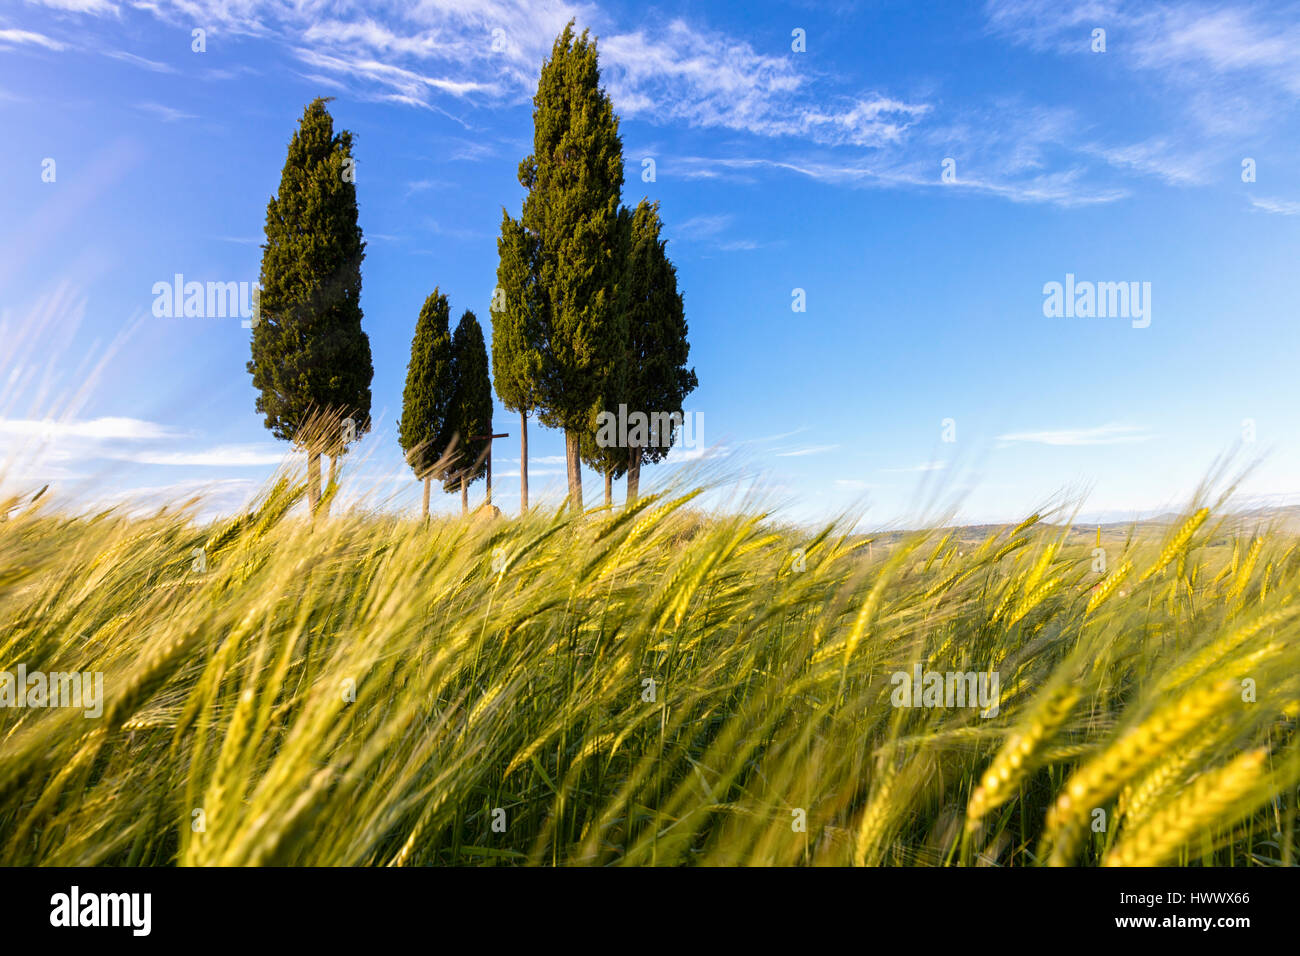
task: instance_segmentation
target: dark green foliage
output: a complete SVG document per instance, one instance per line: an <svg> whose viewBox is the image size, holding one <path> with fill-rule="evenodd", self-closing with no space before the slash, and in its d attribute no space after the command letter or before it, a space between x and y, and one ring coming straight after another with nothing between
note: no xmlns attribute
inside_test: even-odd
<svg viewBox="0 0 1300 956"><path fill-rule="evenodd" d="M682 297L678 291L675 267L666 255L666 242L660 236L661 226L657 204L641 201L627 223L623 282L620 286L620 302L626 314L628 355L622 393L630 411L681 413L684 398L699 384L694 370L686 367L689 356L688 330ZM641 462L657 462L666 456L672 441L671 434L661 434L641 451Z"/></svg>
<svg viewBox="0 0 1300 956"><path fill-rule="evenodd" d="M421 309L412 343L399 426L399 441L416 476L422 479L427 477L449 445L452 432L450 416L453 393L452 364L452 341L449 329L449 307L447 298L435 288Z"/></svg>
<svg viewBox="0 0 1300 956"><path fill-rule="evenodd" d="M542 317L539 411L543 424L566 429L570 493L575 507L582 504L577 442L589 430L624 357L624 320L614 301L620 269L616 225L623 178L622 145L610 98L600 87L596 44L586 31L576 37L571 21L556 40L551 55L542 68L534 104L534 152L519 164L519 181L528 190L520 223L536 245L533 269Z"/></svg>
<svg viewBox="0 0 1300 956"><path fill-rule="evenodd" d="M629 378L633 370L629 367L631 327L628 323L626 286L628 257L631 250L632 212L626 206L619 206L616 224L616 254L620 269L615 295L616 306L623 318L623 342L624 356L604 379L603 395L598 404L598 412L610 411L617 414L619 403L629 403ZM629 449L615 445L602 446L597 443L597 430L593 427L581 433L581 460L599 474L620 478L628 471Z"/></svg>
<svg viewBox="0 0 1300 956"><path fill-rule="evenodd" d="M537 239L503 209L501 232L498 241L497 291L491 308L492 336L492 377L496 392L506 409L531 414L539 405L545 338L543 324L544 300L536 272Z"/></svg>
<svg viewBox="0 0 1300 956"><path fill-rule="evenodd" d="M452 389L447 428L459 436L452 467L444 481L444 490L450 491L476 480L486 473L486 453L491 440L484 437L491 434L493 403L486 348L481 328L473 312L467 310L459 322L451 341L451 373Z"/></svg>
<svg viewBox="0 0 1300 956"><path fill-rule="evenodd" d="M537 263L538 241L503 208L501 231L498 241L499 263L491 313L492 327L492 374L497 393L507 409L518 412L520 417L520 511L527 511L529 503L528 474L528 417L540 404L545 341L545 298L538 280Z"/></svg>
<svg viewBox="0 0 1300 956"><path fill-rule="evenodd" d="M365 255L351 168L352 135L346 130L335 134L325 100L318 98L308 105L290 143L277 194L268 202L261 270L260 314L252 334L252 357L247 366L259 394L255 405L275 437L316 444L318 450L336 454L340 449L300 433L314 413L354 419L358 435L369 428L373 368L368 338L361 326L361 263Z"/></svg>

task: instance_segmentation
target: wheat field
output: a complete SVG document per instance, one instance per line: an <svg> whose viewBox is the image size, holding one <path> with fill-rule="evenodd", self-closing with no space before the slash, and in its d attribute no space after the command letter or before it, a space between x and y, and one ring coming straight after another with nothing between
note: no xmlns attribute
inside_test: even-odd
<svg viewBox="0 0 1300 956"><path fill-rule="evenodd" d="M0 863L7 865L1233 865L1294 865L1300 758L1300 541L1196 501L1177 522L1114 534L1101 572L1092 535L1041 516L976 534L952 527L876 536L852 534L843 520L811 534L784 527L756 508L704 511L698 490L666 489L626 509L418 520L357 506L312 521L298 506L305 490L284 472L244 514L204 527L182 507L143 517L117 512L75 515L28 496L4 501L0 532L0 666L104 673L103 714L94 720L71 708L0 708ZM998 674L998 706L897 706L894 675L923 672Z"/></svg>

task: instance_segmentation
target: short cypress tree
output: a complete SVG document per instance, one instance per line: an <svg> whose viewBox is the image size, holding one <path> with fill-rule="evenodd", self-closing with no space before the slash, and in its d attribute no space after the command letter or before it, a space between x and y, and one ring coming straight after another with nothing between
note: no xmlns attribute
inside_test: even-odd
<svg viewBox="0 0 1300 956"><path fill-rule="evenodd" d="M572 20L556 39L550 59L543 64L534 101L534 152L520 163L519 180L528 191L520 222L537 244L535 274L545 317L539 417L544 424L565 429L570 504L577 511L582 510L581 437L595 426L595 418L623 356L624 320L614 301L619 272L616 223L623 178L622 146L612 102L600 85L596 44L586 31L575 37Z"/></svg>
<svg viewBox="0 0 1300 956"><path fill-rule="evenodd" d="M520 482L521 514L528 510L528 417L540 403L544 341L544 302L536 278L537 243L535 238L503 209L501 231L498 241L499 265L491 312L492 330L492 377L496 392L506 409L518 412L520 417Z"/></svg>
<svg viewBox="0 0 1300 956"><path fill-rule="evenodd" d="M335 132L325 99L317 98L308 105L290 143L278 191L268 202L261 269L259 320L254 324L248 370L259 393L255 409L265 415L265 425L278 438L304 446L308 454L308 500L313 512L320 501L320 455L327 452L336 458L343 449L335 433L339 419L352 418L357 435L369 430L373 368L368 338L361 326L361 267L365 247L358 221L351 132Z"/></svg>
<svg viewBox="0 0 1300 956"><path fill-rule="evenodd" d="M468 309L460 320L452 337L451 352L452 395L449 412L449 427L458 437L452 467L444 479L444 490L450 492L458 485L461 492L463 513L468 510L468 485L486 474L492 422L493 403L486 348L481 328L474 313Z"/></svg>
<svg viewBox="0 0 1300 956"><path fill-rule="evenodd" d="M450 412L453 395L452 368L452 343L449 327L449 305L446 297L435 288L421 309L411 347L399 427L399 442L416 476L424 483L422 515L428 518L430 481L439 474L441 458L447 453L451 438Z"/></svg>

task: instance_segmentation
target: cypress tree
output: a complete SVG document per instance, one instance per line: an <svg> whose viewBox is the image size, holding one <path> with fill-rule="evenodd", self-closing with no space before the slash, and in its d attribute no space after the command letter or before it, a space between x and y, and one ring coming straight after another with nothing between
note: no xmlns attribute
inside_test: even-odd
<svg viewBox="0 0 1300 956"><path fill-rule="evenodd" d="M429 512L430 483L440 470L442 457L447 453L451 438L449 423L452 396L452 342L449 330L449 308L447 298L435 288L421 309L411 347L399 427L399 442L416 476L424 484L422 514L427 519Z"/></svg>
<svg viewBox="0 0 1300 956"><path fill-rule="evenodd" d="M461 493L463 513L468 510L468 485L486 474L491 430L493 405L487 353L481 328L474 313L468 309L460 320L452 337L451 350L452 395L449 413L449 427L458 437L453 459L455 467L444 477L444 490L450 492L458 485Z"/></svg>
<svg viewBox="0 0 1300 956"><path fill-rule="evenodd" d="M662 238L658 204L642 200L630 218L626 237L623 280L620 286L620 301L626 314L628 355L622 391L629 409L647 413L681 413L684 399L699 383L693 368L685 367L689 356L688 330L683 301L677 287L676 270L666 253L666 242ZM637 500L641 464L660 461L667 455L676 431L675 426L665 432L651 428L645 445L629 443L626 466L628 503Z"/></svg>
<svg viewBox="0 0 1300 956"><path fill-rule="evenodd" d="M308 105L290 142L277 194L268 201L261 268L259 321L254 325L248 369L258 392L256 408L275 437L304 446L308 454L308 502L314 512L320 501L320 454L329 453L335 460L343 449L334 432L340 419L352 418L357 435L369 430L373 368L368 338L361 326L361 266L365 247L358 221L351 133L345 130L335 133L325 99L317 98Z"/></svg>
<svg viewBox="0 0 1300 956"><path fill-rule="evenodd" d="M544 311L539 417L545 425L564 428L570 504L577 512L582 509L581 437L590 430L623 356L624 322L614 300L619 273L616 226L623 176L622 147L612 103L600 84L596 44L586 31L575 37L572 20L554 42L551 57L543 65L534 102L534 152L520 163L519 180L527 190L521 223L536 243L535 275Z"/></svg>
<svg viewBox="0 0 1300 956"><path fill-rule="evenodd" d="M581 443L581 460L604 479L604 504L609 507L612 503L612 482L627 472L629 457L627 449L609 441L607 432L603 437L596 429L583 432ZM626 319L626 265L631 246L632 212L622 205L618 211L616 230L618 261L623 264L615 297L617 307ZM618 363L604 381L604 397L600 404L601 411L617 411L619 404L628 402L628 377L630 373L629 363L625 360ZM625 352L630 352L630 344L626 340L621 344ZM623 324L625 333L631 334L625 320Z"/></svg>
<svg viewBox="0 0 1300 956"><path fill-rule="evenodd" d="M520 417L520 484L521 514L528 510L528 462L527 419L539 405L543 356L543 302L536 279L536 239L503 209L501 233L498 239L499 263L497 273L497 286L491 311L492 331L492 377L497 394L506 409L518 412Z"/></svg>

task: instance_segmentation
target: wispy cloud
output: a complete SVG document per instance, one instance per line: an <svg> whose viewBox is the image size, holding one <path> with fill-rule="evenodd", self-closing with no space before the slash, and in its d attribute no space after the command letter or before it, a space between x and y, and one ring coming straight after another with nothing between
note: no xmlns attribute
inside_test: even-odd
<svg viewBox="0 0 1300 956"><path fill-rule="evenodd" d="M828 445L823 445L807 446L773 453L774 457L798 457L819 454L834 450L840 447L837 443Z"/></svg>
<svg viewBox="0 0 1300 956"><path fill-rule="evenodd" d="M93 15L97 16L120 15L120 6L110 0L26 0L28 5L35 5L68 12Z"/></svg>
<svg viewBox="0 0 1300 956"><path fill-rule="evenodd" d="M195 451L170 452L166 451L142 451L117 454L112 456L136 464L187 467L257 467L278 465L294 452L289 446L280 447L245 443L246 444L223 445Z"/></svg>
<svg viewBox="0 0 1300 956"><path fill-rule="evenodd" d="M169 64L148 59L126 51L104 51L105 56L158 73L174 74L178 71Z"/></svg>
<svg viewBox="0 0 1300 956"><path fill-rule="evenodd" d="M804 426L790 431L757 438L744 440L738 443L742 445L747 444L754 444L776 442L797 435L805 433L810 430L809 426Z"/></svg>
<svg viewBox="0 0 1300 956"><path fill-rule="evenodd" d="M66 44L55 40L43 34L19 29L0 29L0 45L31 45L38 46L55 51L60 51L66 48Z"/></svg>
<svg viewBox="0 0 1300 956"><path fill-rule="evenodd" d="M417 193L431 190L437 188L449 188L450 184L444 181L430 179L408 182L406 195L408 198L412 195Z"/></svg>
<svg viewBox="0 0 1300 956"><path fill-rule="evenodd" d="M236 513L248 505L262 486L260 480L249 478L224 478L220 479L190 479L162 485L144 486L98 494L90 500L92 507L116 507L130 514L146 514L155 512L162 507L175 508L178 504L197 499L198 510L195 516L202 520Z"/></svg>
<svg viewBox="0 0 1300 956"><path fill-rule="evenodd" d="M1244 117L1254 124L1270 122L1275 112L1268 100L1277 94L1293 102L1300 94L1300 60L1294 52L1300 44L1300 26L1285 23L1285 18L1269 5L1230 6L1126 0L988 0L985 7L989 31L1035 50L1076 57L1103 55L1117 68L1144 73L1184 97L1178 107L1208 130L1240 128ZM1091 53L1091 31L1095 28L1107 29L1110 43L1105 54Z"/></svg>
<svg viewBox="0 0 1300 956"><path fill-rule="evenodd" d="M454 161L463 161L476 162L497 155L497 147L488 141L459 138L448 139L447 144L453 147L448 154L447 158Z"/></svg>
<svg viewBox="0 0 1300 956"><path fill-rule="evenodd" d="M812 83L790 57L759 53L747 42L678 18L650 32L645 30L615 34L601 40L602 57L610 64L609 87L617 108L624 114L659 123L683 122L691 126L726 129L767 137L793 137L829 145L877 146L899 141L932 107L869 90L853 96L810 98Z"/></svg>
<svg viewBox="0 0 1300 956"><path fill-rule="evenodd" d="M946 468L948 463L941 461L932 461L908 467L898 468L882 468L881 471L888 473L922 473L942 470Z"/></svg>
<svg viewBox="0 0 1300 956"><path fill-rule="evenodd" d="M1027 443L1060 446L1082 446L1124 444L1148 441L1155 437L1146 427L1115 423L1086 428L1007 433L997 437L998 441L1006 444Z"/></svg>
<svg viewBox="0 0 1300 956"><path fill-rule="evenodd" d="M1300 215L1300 201L1263 197L1252 197L1250 200L1252 207L1270 213L1289 216Z"/></svg>
<svg viewBox="0 0 1300 956"><path fill-rule="evenodd" d="M376 94L374 98L429 108L433 106L428 96L434 92L459 97L474 93L496 94L498 90L495 83L432 76L384 62L365 54L327 53L315 48L300 47L294 50L295 55L306 65L385 88L389 92Z"/></svg>
<svg viewBox="0 0 1300 956"><path fill-rule="evenodd" d="M162 440L183 437L183 433L178 432L167 426L144 420L125 417L102 417L88 420L74 421L23 419L0 419L0 434L49 440L80 438L99 440L124 440L131 441Z"/></svg>
<svg viewBox="0 0 1300 956"><path fill-rule="evenodd" d="M685 220L673 230L677 237L688 240L693 240L714 237L724 230L730 225L734 218L731 214L715 214L711 215L698 215Z"/></svg>
<svg viewBox="0 0 1300 956"><path fill-rule="evenodd" d="M470 130L472 110L528 102L553 38L571 17L599 36L603 80L621 117L663 126L733 133L727 148L749 153L729 158L661 159L681 178L753 180L759 175L796 174L831 185L877 188L936 188L1069 208L1117 202L1132 193L1114 179L1137 173L1181 186L1205 182L1217 154L1212 150L1188 150L1156 133L1141 143L1091 143L1080 135L1090 125L1067 109L1024 102L961 102L805 69L802 59L714 27L706 14L661 19L584 3L489 0L479 3L282 4L263 0L151 0L140 6L171 22L205 19L232 31L278 38L307 69L305 77L358 98L437 111ZM1227 66L1243 60L1279 68L1276 49L1245 21L1238 23L1236 54L1208 45L1193 21L1179 21L1166 11L1146 17L1126 4L1090 0L1087 4L1007 0L986 5L990 35L1043 49L1068 48L1083 25L1106 14L1127 29L1145 28L1150 18L1182 29L1160 54L1155 33L1141 33L1146 45L1132 68L1154 69L1162 58L1201 55ZM497 155L496 145L477 136L445 148L443 158L474 161ZM757 249L762 243L747 237L725 239L717 232L701 237L727 252ZM938 161L948 155L959 163L956 183L941 184Z"/></svg>
<svg viewBox="0 0 1300 956"><path fill-rule="evenodd" d="M155 116L164 122L174 122L198 118L194 115L162 104L150 102L136 104L136 109Z"/></svg>
<svg viewBox="0 0 1300 956"><path fill-rule="evenodd" d="M1181 186L1202 185L1211 181L1215 164L1215 158L1202 150L1189 153L1184 147L1174 145L1165 138L1160 137L1119 147L1087 146L1083 149L1100 157L1113 166L1156 177L1172 185Z"/></svg>
<svg viewBox="0 0 1300 956"><path fill-rule="evenodd" d="M976 169L968 170L962 165L959 179L950 185L941 181L939 166L930 159L928 167L918 161L891 161L884 156L848 161L831 157L774 159L760 156L728 157L694 157L680 160L685 170L684 178L728 178L752 181L754 172L788 172L830 185L876 188L924 188L994 195L1014 202L1055 204L1067 208L1111 203L1127 197L1128 190L1119 186L1089 183L1085 177L1086 169L1081 166L1023 176L1019 179L987 178Z"/></svg>
<svg viewBox="0 0 1300 956"><path fill-rule="evenodd" d="M83 420L0 419L0 436L7 438L30 467L38 463L45 465L62 462L111 461L142 465L186 467L255 467L274 466L299 453L291 446L262 443L226 444L178 451L177 443L193 440L187 433L159 423L129 417L102 417Z"/></svg>

